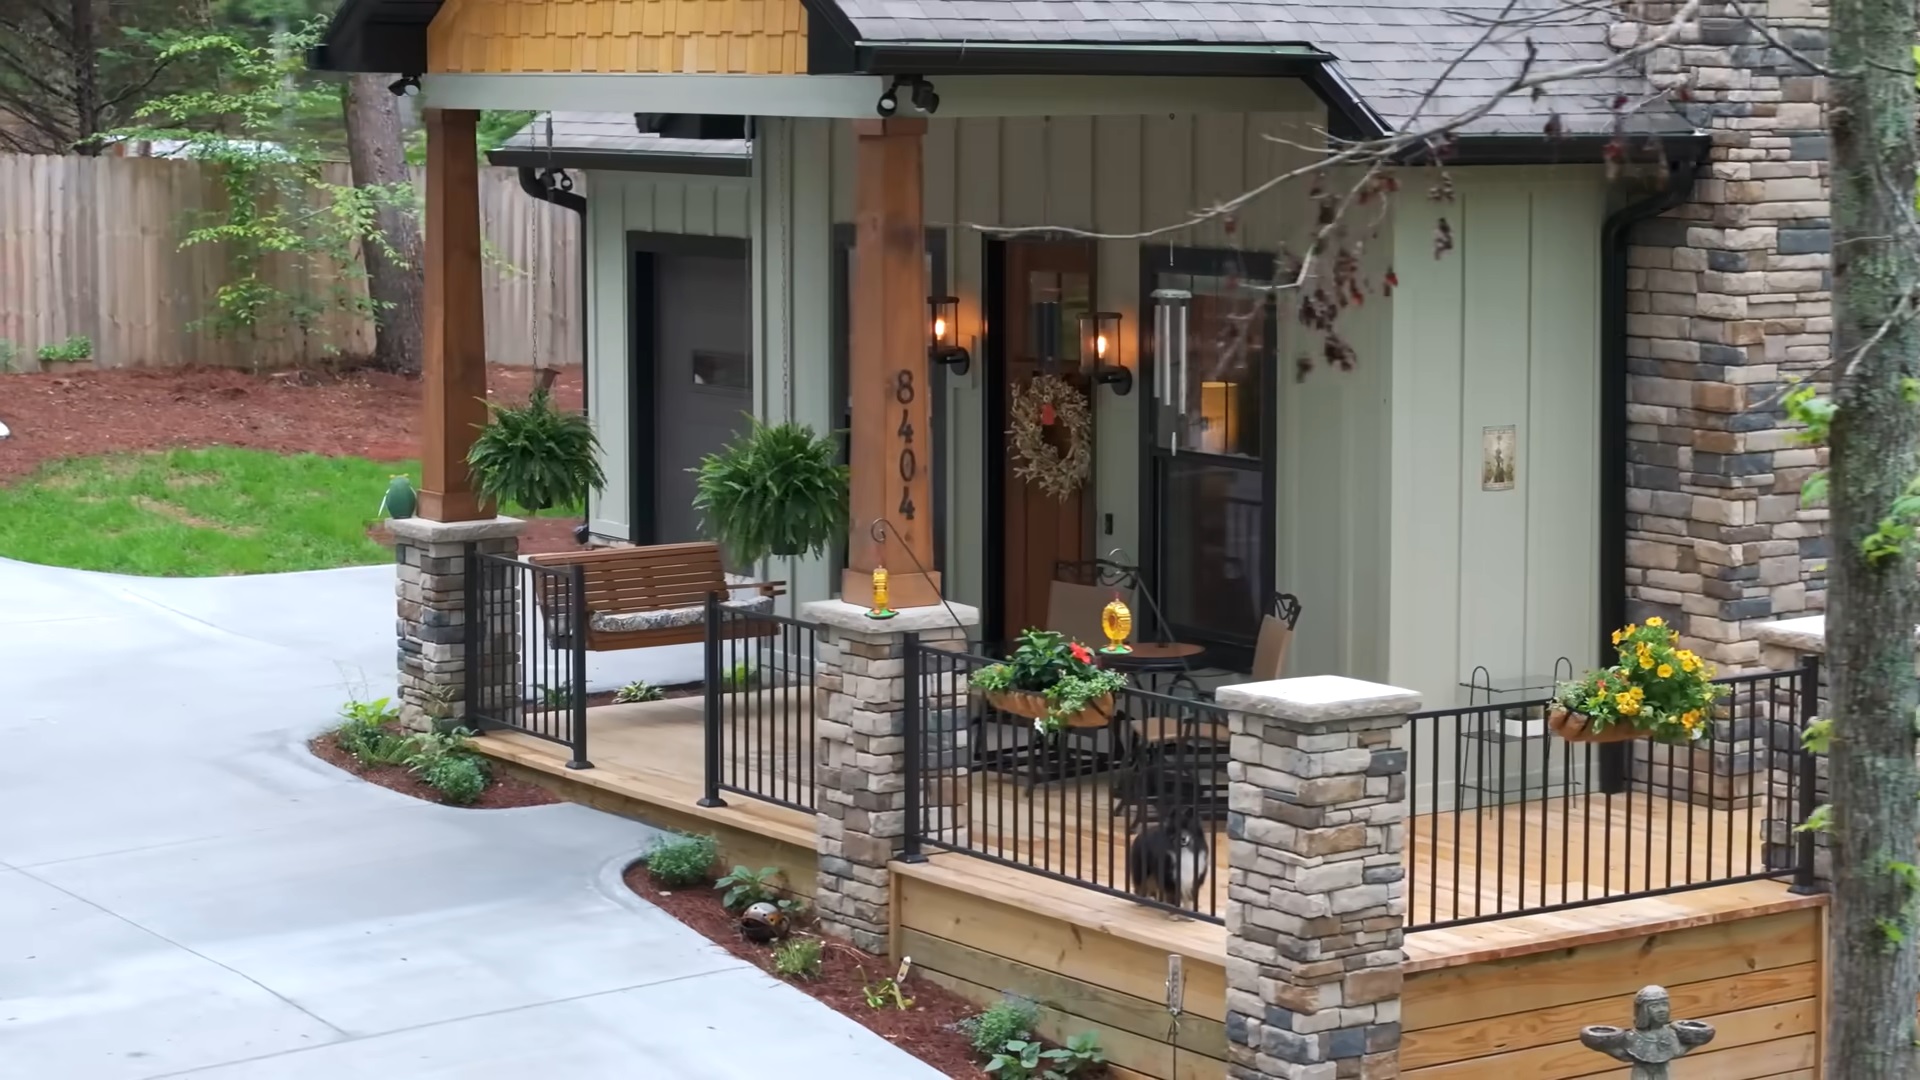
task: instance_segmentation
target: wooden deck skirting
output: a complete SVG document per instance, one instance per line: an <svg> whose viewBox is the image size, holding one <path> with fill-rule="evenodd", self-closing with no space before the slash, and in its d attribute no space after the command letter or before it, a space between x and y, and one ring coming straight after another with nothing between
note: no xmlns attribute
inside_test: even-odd
<svg viewBox="0 0 1920 1080"><path fill-rule="evenodd" d="M1815 1080L1817 1069L1825 896L1793 896L1781 882L1757 881L1408 934L1401 1075L1420 1080L1465 1080L1498 1075L1520 1080L1611 1080L1621 1072L1576 1042L1581 1024L1625 1021L1633 993L1647 982L1663 982L1673 991L1676 1014L1716 1022L1722 1032L1709 1051L1687 1059L1699 1080ZM1226 928L959 853L936 853L923 863L893 863L892 952L913 958L916 973L985 1005L1009 990L1042 1002L1041 1032L1054 1039L1096 1029L1122 1080L1219 1080L1224 1076ZM507 769L581 802L667 827L717 835L727 861L782 866L799 892L810 891L815 864L812 817L735 794L723 808L699 808L697 698L646 705L648 721L589 742L594 769L567 771L565 748L525 736L494 733L475 744ZM1169 953L1180 955L1186 976L1184 1015L1175 1032L1163 1005ZM634 713L629 711L591 710L604 724Z"/></svg>

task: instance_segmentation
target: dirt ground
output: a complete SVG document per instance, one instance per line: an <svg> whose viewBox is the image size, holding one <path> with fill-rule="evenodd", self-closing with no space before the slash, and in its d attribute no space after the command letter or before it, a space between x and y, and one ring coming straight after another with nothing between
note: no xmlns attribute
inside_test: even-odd
<svg viewBox="0 0 1920 1080"><path fill-rule="evenodd" d="M292 453L357 456L383 461L418 457L421 426L419 380L368 371L327 372L303 370L257 376L227 368L68 370L0 375L0 418L11 430L11 437L0 441L0 486L22 478L50 459L103 453L228 446ZM489 397L503 401L523 401L533 385L531 368L489 366ZM521 550L547 551L571 548L573 520L545 519L532 522ZM581 407L583 380L579 367L563 368L554 388L557 401L567 408Z"/></svg>
<svg viewBox="0 0 1920 1080"><path fill-rule="evenodd" d="M888 961L843 943L827 941L818 977L810 980L783 979L956 1080L990 1077L973 1059L968 1037L956 1029L959 1021L980 1011L969 1001L925 979L910 976L905 989L911 1008L869 1007L863 988L895 973ZM773 947L749 942L739 932L737 919L722 906L721 895L709 883L678 890L664 890L649 878L643 865L637 863L626 870L623 880L637 893L730 952L780 978L772 969Z"/></svg>

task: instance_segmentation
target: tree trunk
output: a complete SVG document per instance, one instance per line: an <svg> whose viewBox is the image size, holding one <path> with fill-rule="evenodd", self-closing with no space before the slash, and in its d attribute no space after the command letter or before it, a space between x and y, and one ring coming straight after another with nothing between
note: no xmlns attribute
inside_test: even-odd
<svg viewBox="0 0 1920 1080"><path fill-rule="evenodd" d="M1888 557L1869 558L1864 546L1908 483L1920 474L1920 414L1903 390L1920 371L1920 326L1902 307L1920 282L1920 240L1909 227L1916 173L1913 0L1833 0L1831 11L1832 70L1830 93L1836 414L1831 433L1832 589L1828 625L1835 725L1831 749L1835 894L1832 916L1832 964L1826 1075L1847 1080L1905 1080L1920 1073L1915 1047L1915 1009L1920 980L1914 929L1916 832L1920 827L1920 772L1916 771L1914 629L1920 618L1920 583L1910 542Z"/></svg>
<svg viewBox="0 0 1920 1080"><path fill-rule="evenodd" d="M72 0L70 11L73 70L74 139L70 151L84 155L97 155L102 148L91 139L99 130L100 116L96 38L97 28L93 0Z"/></svg>
<svg viewBox="0 0 1920 1080"><path fill-rule="evenodd" d="M376 306L375 364L387 370L408 374L420 373L423 353L423 252L418 220L409 198L403 206L387 200L378 212L377 226L387 245L369 242L363 246L369 281L369 293ZM396 97L386 88L393 78L389 75L360 73L351 76L345 97L345 115L352 181L357 187L409 184L410 178Z"/></svg>

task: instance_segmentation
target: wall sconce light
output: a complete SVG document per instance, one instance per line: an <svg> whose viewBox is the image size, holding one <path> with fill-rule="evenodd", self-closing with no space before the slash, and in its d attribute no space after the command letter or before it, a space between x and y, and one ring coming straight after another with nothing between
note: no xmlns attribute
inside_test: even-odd
<svg viewBox="0 0 1920 1080"><path fill-rule="evenodd" d="M1151 295L1154 305L1154 398L1160 405L1173 408L1177 417L1185 417L1186 411L1189 307L1192 297L1191 291L1179 289L1155 289ZM1179 449L1179 430L1177 424L1171 435L1171 449L1176 455Z"/></svg>
<svg viewBox="0 0 1920 1080"><path fill-rule="evenodd" d="M1082 366L1090 370L1092 383L1111 386L1117 395L1124 396L1131 392L1133 377L1131 370L1118 363L1120 314L1112 312L1091 312L1080 315L1080 355Z"/></svg>
<svg viewBox="0 0 1920 1080"><path fill-rule="evenodd" d="M957 375L967 375L970 365L970 354L966 348L958 344L957 297L929 297L929 333L928 356L930 361L947 366Z"/></svg>

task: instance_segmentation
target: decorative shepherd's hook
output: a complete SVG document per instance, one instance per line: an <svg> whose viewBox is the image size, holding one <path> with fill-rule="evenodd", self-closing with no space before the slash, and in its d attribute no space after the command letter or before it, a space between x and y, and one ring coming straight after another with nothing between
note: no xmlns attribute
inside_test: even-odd
<svg viewBox="0 0 1920 1080"><path fill-rule="evenodd" d="M877 587L884 589L885 576L884 561L885 544L889 535L897 531L890 521L883 516L873 520L869 527L869 535L879 546L879 553L882 557L876 559L875 583ZM966 625L953 610L942 592L938 593L942 605L964 636ZM927 568L920 563L909 547L903 544L901 549L914 564L918 572L930 581L931 575ZM888 618L897 613L890 612L886 615L873 616L877 618Z"/></svg>
<svg viewBox="0 0 1920 1080"><path fill-rule="evenodd" d="M1712 1040L1716 1033L1712 1025L1703 1021L1672 1020L1670 997L1666 988L1648 985L1635 996L1634 1025L1632 1030L1606 1025L1592 1025L1581 1029L1580 1040L1587 1047L1633 1065L1629 1080L1670 1080L1670 1063Z"/></svg>

